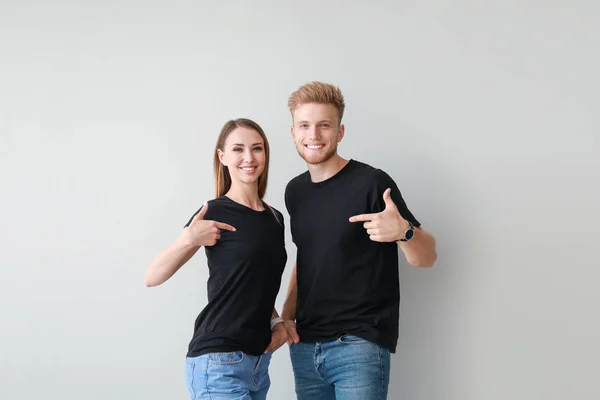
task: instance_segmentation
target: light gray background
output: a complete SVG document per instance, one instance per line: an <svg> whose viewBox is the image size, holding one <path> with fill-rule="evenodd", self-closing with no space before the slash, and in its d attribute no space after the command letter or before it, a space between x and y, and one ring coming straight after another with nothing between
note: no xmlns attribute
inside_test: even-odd
<svg viewBox="0 0 600 400"><path fill-rule="evenodd" d="M243 116L255 119L267 131L273 152L267 200L285 213L283 193L286 182L306 168L292 146L287 96L307 80L323 80L340 85L347 99L346 136L340 147L341 154L378 166L395 178L413 212L438 239L439 260L434 270L418 270L401 263L400 345L392 363L391 400L599 399L598 367L600 327L598 315L599 132L600 6L593 0L501 1L227 1L1 1L0 6L0 322L0 399L185 399L184 357L196 315L205 303L206 266L203 252L160 288L146 289L141 280L150 258L174 239L191 214L213 194L211 160L217 134L226 119ZM293 379L286 347L273 357L271 399L293 399ZM295 251L288 234L289 260L277 305L281 306Z"/></svg>

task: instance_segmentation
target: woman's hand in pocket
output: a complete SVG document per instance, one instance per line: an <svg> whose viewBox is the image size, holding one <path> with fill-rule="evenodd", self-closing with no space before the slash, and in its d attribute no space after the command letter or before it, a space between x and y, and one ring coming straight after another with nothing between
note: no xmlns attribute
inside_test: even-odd
<svg viewBox="0 0 600 400"><path fill-rule="evenodd" d="M276 324L273 328L271 341L269 345L266 349L264 353L266 354L270 351L274 352L278 349L284 344L288 342L289 338L288 332L286 328L282 322Z"/></svg>

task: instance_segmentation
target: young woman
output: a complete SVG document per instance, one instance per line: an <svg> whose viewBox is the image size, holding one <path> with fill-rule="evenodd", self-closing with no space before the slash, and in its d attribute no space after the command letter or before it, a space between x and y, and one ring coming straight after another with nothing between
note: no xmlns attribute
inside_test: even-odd
<svg viewBox="0 0 600 400"><path fill-rule="evenodd" d="M174 243L155 257L146 271L145 280L147 286L156 286L166 281L204 245L209 268L208 291L208 303L197 318L186 358L186 378L191 399L227 399L264 400L270 385L268 370L271 353L288 341L288 334L274 307L287 257L284 245L283 215L262 201L267 186L269 159L269 146L266 136L259 125L249 119L238 119L226 122L218 138L214 156L214 167L216 198L204 204L192 217Z"/></svg>

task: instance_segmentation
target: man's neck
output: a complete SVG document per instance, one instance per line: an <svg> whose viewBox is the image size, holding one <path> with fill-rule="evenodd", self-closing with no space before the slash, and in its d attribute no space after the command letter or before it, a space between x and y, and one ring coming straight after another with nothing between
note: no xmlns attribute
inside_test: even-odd
<svg viewBox="0 0 600 400"><path fill-rule="evenodd" d="M318 164L307 164L308 169L311 177L311 181L314 183L322 182L336 175L340 171L348 164L348 160L341 158L337 153L328 160L322 163Z"/></svg>

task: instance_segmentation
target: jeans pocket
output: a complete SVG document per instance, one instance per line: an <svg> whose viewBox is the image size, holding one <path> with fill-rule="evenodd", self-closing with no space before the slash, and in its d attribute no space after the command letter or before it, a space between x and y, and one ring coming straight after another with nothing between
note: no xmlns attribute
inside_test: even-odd
<svg viewBox="0 0 600 400"><path fill-rule="evenodd" d="M240 363L244 360L244 353L240 351L236 351L232 352L228 352L212 353L209 356L209 362L214 364L221 365L232 365Z"/></svg>
<svg viewBox="0 0 600 400"><path fill-rule="evenodd" d="M270 364L272 354L271 350L269 352L260 356L259 356L257 364L255 367L254 374L261 373L261 374L268 373L268 369Z"/></svg>
<svg viewBox="0 0 600 400"><path fill-rule="evenodd" d="M186 383L188 390L189 395L192 400L196 398L194 386L194 381L195 363L188 358L186 360Z"/></svg>

